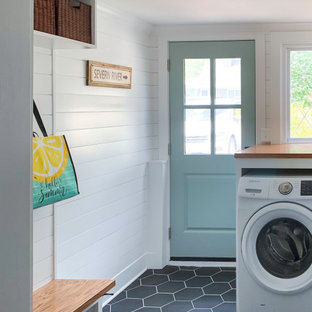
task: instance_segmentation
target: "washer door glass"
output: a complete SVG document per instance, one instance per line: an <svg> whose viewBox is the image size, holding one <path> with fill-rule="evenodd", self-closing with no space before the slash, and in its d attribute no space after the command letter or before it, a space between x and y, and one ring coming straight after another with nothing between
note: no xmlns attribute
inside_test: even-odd
<svg viewBox="0 0 312 312"><path fill-rule="evenodd" d="M264 269L274 276L281 278L293 278L302 275L310 266L312 262L312 236L309 230L301 223L296 220L289 218L278 218L271 221L264 226L259 233L256 244L256 251L259 260Z"/></svg>

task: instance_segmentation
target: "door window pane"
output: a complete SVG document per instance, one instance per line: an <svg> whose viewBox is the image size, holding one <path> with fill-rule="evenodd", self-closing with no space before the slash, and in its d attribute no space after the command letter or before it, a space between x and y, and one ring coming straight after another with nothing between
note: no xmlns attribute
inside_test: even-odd
<svg viewBox="0 0 312 312"><path fill-rule="evenodd" d="M230 105L237 104L241 104L241 58L227 58L225 59L216 59L216 95L215 104Z"/></svg>
<svg viewBox="0 0 312 312"><path fill-rule="evenodd" d="M185 109L185 155L204 154L210 154L211 152L210 141L211 143L211 134L210 109Z"/></svg>
<svg viewBox="0 0 312 312"><path fill-rule="evenodd" d="M233 154L237 151L241 149L241 109L216 109L215 112L215 154Z"/></svg>
<svg viewBox="0 0 312 312"><path fill-rule="evenodd" d="M184 90L185 94L184 99L185 97L185 105L211 105L210 86L210 59L185 59L185 77L184 75L185 83L185 88Z"/></svg>
<svg viewBox="0 0 312 312"><path fill-rule="evenodd" d="M290 138L312 138L312 51L290 51L290 91L289 89L290 99Z"/></svg>

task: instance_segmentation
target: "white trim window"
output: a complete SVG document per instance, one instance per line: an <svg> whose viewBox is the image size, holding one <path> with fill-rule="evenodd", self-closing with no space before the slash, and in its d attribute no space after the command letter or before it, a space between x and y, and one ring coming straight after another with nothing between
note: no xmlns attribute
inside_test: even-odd
<svg viewBox="0 0 312 312"><path fill-rule="evenodd" d="M288 142L312 142L312 127L310 137L307 133L304 138L300 129L300 125L296 132L293 126L297 123L293 121L295 115L290 113L291 102L298 99L293 92L294 87L291 83L292 75L291 63L290 62L292 51L305 51L312 50L312 31L297 32L271 32L271 51L270 49L271 58L269 75L270 81L270 88L268 91L270 95L270 102L266 104L270 106L268 118L269 122L270 138L272 143L276 144ZM300 83L304 82L304 71L307 70L312 74L312 65L302 65L301 79ZM306 125L306 118L300 123ZM312 109L311 112L311 121L308 122L312 125ZM301 113L307 114L306 108ZM305 103L305 108L309 107ZM308 99L307 95L304 100ZM299 118L302 116L298 113ZM299 121L297 125L301 122Z"/></svg>
<svg viewBox="0 0 312 312"><path fill-rule="evenodd" d="M287 53L286 62L287 60L286 69L286 73L287 77L286 82L286 94L287 104L286 113L287 117L286 128L286 137L288 142L312 142L312 46L300 47L287 47L286 53Z"/></svg>

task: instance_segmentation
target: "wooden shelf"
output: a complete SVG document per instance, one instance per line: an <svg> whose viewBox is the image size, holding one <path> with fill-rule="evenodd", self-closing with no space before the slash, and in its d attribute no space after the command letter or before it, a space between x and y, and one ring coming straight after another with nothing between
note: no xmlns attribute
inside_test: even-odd
<svg viewBox="0 0 312 312"><path fill-rule="evenodd" d="M35 291L33 294L33 312L81 312L101 298L106 292L115 286L115 281L111 280L74 280L70 279L66 280L62 279L56 279Z"/></svg>
<svg viewBox="0 0 312 312"><path fill-rule="evenodd" d="M34 30L34 46L49 49L92 49L96 47L96 45L70 39L46 33Z"/></svg>

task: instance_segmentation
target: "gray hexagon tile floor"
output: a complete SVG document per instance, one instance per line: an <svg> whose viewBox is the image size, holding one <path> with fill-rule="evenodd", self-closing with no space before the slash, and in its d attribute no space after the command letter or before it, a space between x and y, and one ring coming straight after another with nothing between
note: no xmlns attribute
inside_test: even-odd
<svg viewBox="0 0 312 312"><path fill-rule="evenodd" d="M148 270L103 308L103 312L236 312L236 279L235 268L189 267L167 266L162 269Z"/></svg>

